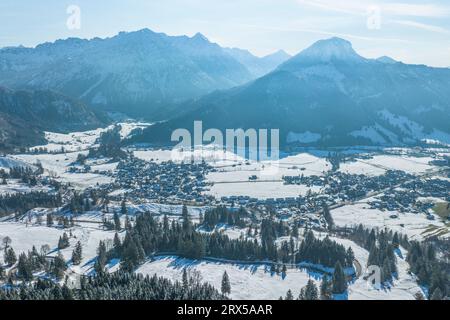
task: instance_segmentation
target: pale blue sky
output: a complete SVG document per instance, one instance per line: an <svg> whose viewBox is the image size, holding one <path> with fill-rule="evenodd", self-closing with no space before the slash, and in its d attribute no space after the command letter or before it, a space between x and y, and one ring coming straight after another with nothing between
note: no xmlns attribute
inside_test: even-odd
<svg viewBox="0 0 450 320"><path fill-rule="evenodd" d="M74 37L91 38L96 36L103 37L115 35L120 31L130 31L146 28L172 35L203 33L211 40L225 46L248 49L255 54L262 56L282 48L293 55L317 40L335 36L339 36L350 40L358 52L367 57L376 57L386 55L410 63L422 63L435 66L450 66L450 0L349 0L345 1L325 0L107 0L0 0L0 47L20 45L31 46L60 38ZM81 10L81 30L70 30L65 26L68 15L66 11L69 5L78 5ZM381 21L380 28L367 28L368 12L376 12L381 11Z"/></svg>

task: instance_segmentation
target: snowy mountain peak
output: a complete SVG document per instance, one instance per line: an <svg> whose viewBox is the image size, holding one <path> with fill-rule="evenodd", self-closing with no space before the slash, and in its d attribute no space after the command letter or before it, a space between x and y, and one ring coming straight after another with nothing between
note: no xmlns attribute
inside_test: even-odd
<svg viewBox="0 0 450 320"><path fill-rule="evenodd" d="M367 60L358 54L353 48L351 42L340 38L334 37L332 38L318 41L306 49L302 51L278 67L278 70L293 71L297 71L303 67L308 66L324 64L328 64L333 62L356 63L366 62Z"/></svg>
<svg viewBox="0 0 450 320"><path fill-rule="evenodd" d="M298 57L304 58L308 58L316 60L324 61L337 60L357 60L363 58L354 51L351 42L340 38L334 37L332 38L318 41L311 46L300 53Z"/></svg>

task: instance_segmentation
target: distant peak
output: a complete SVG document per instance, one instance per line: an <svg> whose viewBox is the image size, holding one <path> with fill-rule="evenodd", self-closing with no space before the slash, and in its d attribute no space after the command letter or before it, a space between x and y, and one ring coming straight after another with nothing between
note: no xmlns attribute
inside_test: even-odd
<svg viewBox="0 0 450 320"><path fill-rule="evenodd" d="M273 56L282 57L289 58L292 56L290 55L285 51L281 49L273 53L266 56L267 57L275 57Z"/></svg>
<svg viewBox="0 0 450 320"><path fill-rule="evenodd" d="M156 33L148 28L144 28L136 31L134 32L138 33L149 33L153 34Z"/></svg>
<svg viewBox="0 0 450 320"><path fill-rule="evenodd" d="M135 31L131 31L129 32L123 31L119 32L118 37L135 37L133 38L142 37L147 37L151 36L151 37L155 36L164 35L155 32L147 28L146 28Z"/></svg>
<svg viewBox="0 0 450 320"><path fill-rule="evenodd" d="M209 42L208 38L201 33L199 32L198 32L191 38L197 40L207 41Z"/></svg>
<svg viewBox="0 0 450 320"><path fill-rule="evenodd" d="M318 41L311 46L300 53L297 57L302 58L314 59L319 61L326 62L333 60L359 60L364 58L360 57L353 48L351 42L337 37L332 38Z"/></svg>
<svg viewBox="0 0 450 320"><path fill-rule="evenodd" d="M376 60L383 63L390 64L394 64L398 62L399 61L397 61L390 57L386 56L383 56L376 59Z"/></svg>

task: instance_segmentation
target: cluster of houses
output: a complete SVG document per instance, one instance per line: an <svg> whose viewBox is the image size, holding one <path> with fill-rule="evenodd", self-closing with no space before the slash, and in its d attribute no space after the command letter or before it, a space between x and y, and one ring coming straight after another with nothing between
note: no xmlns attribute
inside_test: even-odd
<svg viewBox="0 0 450 320"><path fill-rule="evenodd" d="M310 195L297 197L275 198L259 199L246 196L237 196L221 197L220 204L232 207L236 206L259 207L270 207L275 209L294 208L301 208L303 212L312 212L317 211L317 201L321 204L326 203L331 204L329 196L324 195L316 195L308 194Z"/></svg>
<svg viewBox="0 0 450 320"><path fill-rule="evenodd" d="M205 179L206 174L213 169L205 163L177 163L170 161L161 163L149 162L133 157L122 161L118 165L117 170L116 185L123 189L129 190L129 194L134 198L152 200L160 202L170 202L174 203L179 202L201 204L206 204L211 200L209 196L202 195L202 192L206 190L207 186Z"/></svg>
<svg viewBox="0 0 450 320"><path fill-rule="evenodd" d="M341 201L355 201L366 196L371 192L375 192L390 188L415 177L403 171L398 171L390 170L383 175L371 177L366 175L349 174L337 171L338 172L331 172L324 176L302 176L284 176L283 179L285 184L305 185L309 187L314 186L323 188L322 193L331 196L330 203Z"/></svg>
<svg viewBox="0 0 450 320"><path fill-rule="evenodd" d="M379 197L369 203L372 209L378 209L384 211L392 211L414 213L423 213L427 215L428 219L435 220L431 210L435 205L434 201L426 201L419 199L428 198L439 199L442 201L450 202L450 181L441 179L417 179L403 184L402 188L393 189ZM395 214L390 217L392 218L396 218Z"/></svg>

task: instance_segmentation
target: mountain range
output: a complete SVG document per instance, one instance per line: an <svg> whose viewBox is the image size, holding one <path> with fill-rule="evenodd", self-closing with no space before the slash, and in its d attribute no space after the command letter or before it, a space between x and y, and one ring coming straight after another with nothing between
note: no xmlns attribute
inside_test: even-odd
<svg viewBox="0 0 450 320"><path fill-rule="evenodd" d="M183 104L184 113L170 120L150 127L141 134L134 137L131 142L168 142L171 132L178 128L192 129L194 120L202 120L204 128L232 129L241 128L279 128L282 146L291 145L310 146L375 145L398 145L413 144L424 139L437 140L450 143L450 68L433 68L422 65L410 65L399 62L387 57L376 59L368 59L361 56L354 50L351 43L338 37L325 40L319 41L283 63L273 71L257 79L240 86L210 94L198 99Z"/></svg>
<svg viewBox="0 0 450 320"><path fill-rule="evenodd" d="M202 96L216 90L232 88L257 78L274 69L290 57L285 52L279 52L263 58L259 58L244 50L224 48L209 41L206 37L199 33L192 37L182 36L171 36L145 29L135 32L122 32L113 37L104 39L96 38L89 40L74 38L41 44L35 48L13 47L0 50L0 84L13 89L54 90L78 99L91 106L107 111L119 111L135 117L145 117L153 120L167 117L166 108L175 103Z"/></svg>
<svg viewBox="0 0 450 320"><path fill-rule="evenodd" d="M225 48L213 43L200 33L193 36L171 36L145 29L135 32L122 32L111 38L86 40L74 38L41 44L34 48L15 47L0 49L0 85L11 89L1 89L0 121L3 129L0 135L4 145L14 137L19 141L30 144L42 140L42 130L78 130L105 123L99 111L115 111L158 123L133 136L128 143L169 143L172 130L179 128L191 129L195 120L202 120L204 128L280 129L282 146L400 145L414 144L423 139L450 142L450 69L405 64L386 56L371 60L359 55L348 41L338 38L321 40L291 58L284 50L262 58L253 55L248 51L236 48Z"/></svg>

